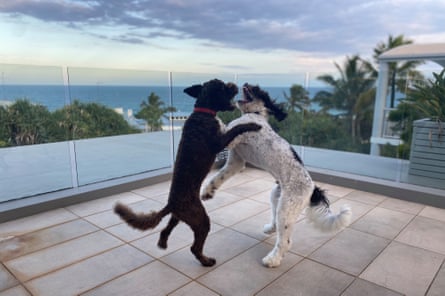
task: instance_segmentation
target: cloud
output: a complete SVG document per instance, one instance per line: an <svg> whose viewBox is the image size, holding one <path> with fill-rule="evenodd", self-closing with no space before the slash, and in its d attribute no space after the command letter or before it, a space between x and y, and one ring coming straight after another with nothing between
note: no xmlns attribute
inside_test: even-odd
<svg viewBox="0 0 445 296"><path fill-rule="evenodd" d="M440 34L442 30L442 13L445 9L445 1L423 1L421 8L416 0L375 1L338 0L334 1L265 0L223 1L195 0L93 0L89 1L71 0L10 0L0 2L0 13L18 16L29 16L47 22L53 22L97 36L118 42L140 44L151 42L156 38L173 39L190 39L197 40L204 44L213 44L233 48L263 51L280 49L305 52L337 54L355 54L368 47L370 52L377 42L386 40L389 34L396 35L403 34L407 37Z"/></svg>

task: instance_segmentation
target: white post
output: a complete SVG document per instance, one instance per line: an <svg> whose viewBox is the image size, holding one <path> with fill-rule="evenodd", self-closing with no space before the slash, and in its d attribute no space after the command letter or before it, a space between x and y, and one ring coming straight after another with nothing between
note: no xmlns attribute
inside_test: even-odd
<svg viewBox="0 0 445 296"><path fill-rule="evenodd" d="M379 156L380 154L379 144L378 143L383 134L383 124L385 119L384 116L384 110L387 98L389 68L387 62L381 61L379 63L379 70L377 84L375 103L374 108L373 125L372 129L371 146L371 150L369 154Z"/></svg>

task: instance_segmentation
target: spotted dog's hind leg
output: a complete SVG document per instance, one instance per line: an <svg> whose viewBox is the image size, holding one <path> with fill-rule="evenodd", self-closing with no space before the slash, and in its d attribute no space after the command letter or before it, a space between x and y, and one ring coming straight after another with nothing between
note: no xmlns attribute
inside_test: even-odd
<svg viewBox="0 0 445 296"><path fill-rule="evenodd" d="M272 213L271 221L269 224L265 224L263 228L263 232L267 234L271 234L275 232L276 230L276 214L278 201L280 197L281 192L281 188L278 182L272 190L270 194L271 213Z"/></svg>
<svg viewBox="0 0 445 296"><path fill-rule="evenodd" d="M292 234L294 226L299 214L300 214L306 205L303 198L296 198L288 194L291 192L295 193L295 191L286 192L281 188L283 191L278 201L276 217L276 228L277 234L275 246L269 253L269 254L262 259L263 264L268 267L275 267L279 266L284 255L290 248L292 244Z"/></svg>
<svg viewBox="0 0 445 296"><path fill-rule="evenodd" d="M216 191L225 181L245 168L245 162L234 150L229 150L228 158L225 164L221 170L207 182L203 189L201 193L201 200L207 200L213 198Z"/></svg>

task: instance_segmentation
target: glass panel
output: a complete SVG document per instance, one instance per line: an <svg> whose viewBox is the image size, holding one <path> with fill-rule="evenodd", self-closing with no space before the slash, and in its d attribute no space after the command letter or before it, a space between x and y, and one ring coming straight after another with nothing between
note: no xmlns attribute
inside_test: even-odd
<svg viewBox="0 0 445 296"><path fill-rule="evenodd" d="M401 162L397 159L384 157L377 155L370 155L371 138L373 129L374 103L376 96L376 80L365 73L357 73L353 75L342 75L338 73L309 73L309 89L317 90L311 93L312 110L304 115L302 142L304 146L304 159L306 164L313 167L389 180L397 180Z"/></svg>
<svg viewBox="0 0 445 296"><path fill-rule="evenodd" d="M46 67L0 64L1 83L0 88L0 189L0 202L1 202L73 187L69 143L65 141L65 133L61 133L54 115L57 109L62 108L65 103L65 89L62 68L58 67Z"/></svg>
<svg viewBox="0 0 445 296"><path fill-rule="evenodd" d="M169 106L170 99L168 73L164 72L99 69L77 68L69 68L69 95L71 103L70 108L67 112L71 114L73 123L70 132L70 137L74 140L78 175L78 184L83 185L125 176L137 174L162 168L171 167L171 134L168 126L163 119L168 113L164 108Z"/></svg>
<svg viewBox="0 0 445 296"><path fill-rule="evenodd" d="M399 133L404 143L398 147L400 157L404 159L400 174L400 182L440 189L445 189L445 73L443 69L439 67L425 72L411 74L406 79L406 103L402 102L398 105L391 114L395 125L400 126Z"/></svg>

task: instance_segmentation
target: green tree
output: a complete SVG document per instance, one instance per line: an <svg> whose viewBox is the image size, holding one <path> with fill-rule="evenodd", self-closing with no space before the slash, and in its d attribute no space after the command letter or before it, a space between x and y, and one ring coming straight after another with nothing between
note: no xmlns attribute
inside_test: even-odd
<svg viewBox="0 0 445 296"><path fill-rule="evenodd" d="M75 100L72 104L56 111L52 114L53 122L51 137L52 141L58 141L89 138L109 136L115 135L135 133L140 132L135 128L131 127L120 114L117 113L112 109L100 104L94 103L83 103L77 100Z"/></svg>
<svg viewBox="0 0 445 296"><path fill-rule="evenodd" d="M136 118L145 120L147 124L147 131L157 131L162 130L162 118L166 116L164 115L169 112L176 112L176 108L172 107L164 107L164 103L159 96L152 92L151 92L149 96L146 101L143 101L140 105L141 109L135 115Z"/></svg>
<svg viewBox="0 0 445 296"><path fill-rule="evenodd" d="M3 147L8 146L9 133L8 120L8 116L9 117L6 105L0 105L0 147Z"/></svg>
<svg viewBox="0 0 445 296"><path fill-rule="evenodd" d="M396 90L402 93L405 93L407 82L407 78L417 80L423 80L423 77L421 73L415 70L417 66L423 63L422 61L405 61L403 62L392 62L388 63L389 73L389 78L388 85L390 89L390 107L394 109L395 103ZM387 41L378 43L374 49L374 53L373 57L375 62L378 63L378 57L383 53L394 48L404 45L411 44L414 42L409 39L405 39L404 35L399 35L395 37L389 34ZM370 65L370 69L376 77L377 70Z"/></svg>
<svg viewBox="0 0 445 296"><path fill-rule="evenodd" d="M45 106L34 104L25 98L16 100L12 105L1 107L0 128L0 133L2 145L8 145L15 146L37 144L48 142L48 127L50 123L51 117L50 113Z"/></svg>
<svg viewBox="0 0 445 296"><path fill-rule="evenodd" d="M371 91L375 84L375 80L369 70L367 63L361 59L358 55L351 57L347 57L343 67L335 63L335 65L340 75L339 79L327 74L316 77L321 81L332 87L333 91L322 91L316 94L313 101L319 103L323 111L335 109L344 112L340 115L344 117L349 124L347 126L350 132L352 143L353 145L358 137L363 143L363 131L358 127L362 125L361 120L367 117L362 112L368 112L373 105L373 101L364 95Z"/></svg>

